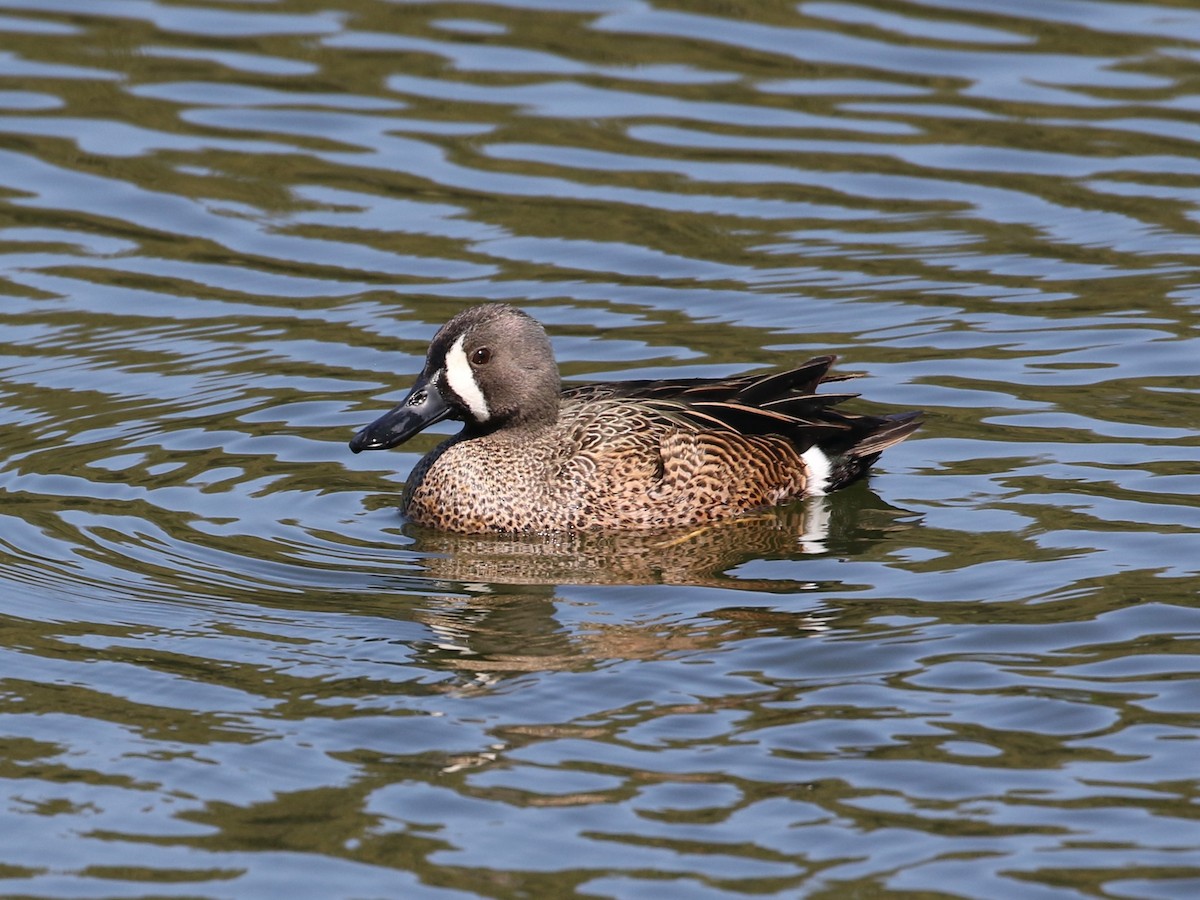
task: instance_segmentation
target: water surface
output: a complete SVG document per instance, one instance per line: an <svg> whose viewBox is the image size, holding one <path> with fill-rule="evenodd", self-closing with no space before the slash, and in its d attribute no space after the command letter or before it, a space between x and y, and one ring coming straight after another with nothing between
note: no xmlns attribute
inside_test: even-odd
<svg viewBox="0 0 1200 900"><path fill-rule="evenodd" d="M1189 4L935 0L917 3L382 2L103 2L0 0L0 496L0 894L33 897L869 896L1174 898L1199 893L1200 457L1200 230L1200 13ZM886 455L869 484L697 534L531 539L453 537L409 526L394 511L408 469L448 428L385 454L350 455L345 441L407 389L436 327L468 304L513 301L547 323L566 379L720 376L781 369L815 353L836 352L870 412L925 408L925 429Z"/></svg>

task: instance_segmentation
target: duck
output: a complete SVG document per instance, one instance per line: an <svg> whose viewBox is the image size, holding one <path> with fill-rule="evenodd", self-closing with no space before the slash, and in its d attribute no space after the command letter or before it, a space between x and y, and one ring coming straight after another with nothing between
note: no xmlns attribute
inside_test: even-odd
<svg viewBox="0 0 1200 900"><path fill-rule="evenodd" d="M536 533L697 527L838 490L864 477L882 452L910 436L923 422L921 410L877 416L842 411L836 407L857 394L817 392L819 386L857 376L831 373L834 355L818 356L786 371L733 377L614 381L563 386L547 331L536 319L512 305L496 303L465 308L442 326L430 342L423 369L402 401L356 433L348 445L353 452L393 448L445 418L463 423L462 429L423 457L412 470L400 501L400 512L416 525L457 533Z"/></svg>

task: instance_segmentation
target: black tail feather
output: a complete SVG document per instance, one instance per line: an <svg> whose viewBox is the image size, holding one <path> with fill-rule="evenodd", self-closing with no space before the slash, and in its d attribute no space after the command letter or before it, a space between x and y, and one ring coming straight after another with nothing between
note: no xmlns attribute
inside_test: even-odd
<svg viewBox="0 0 1200 900"><path fill-rule="evenodd" d="M857 431L857 437L847 444L844 439L823 446L819 441L818 446L829 455L833 463L828 490L834 490L847 485L866 475L870 468L884 451L907 438L921 426L923 419L923 411L911 411L879 417L862 416Z"/></svg>

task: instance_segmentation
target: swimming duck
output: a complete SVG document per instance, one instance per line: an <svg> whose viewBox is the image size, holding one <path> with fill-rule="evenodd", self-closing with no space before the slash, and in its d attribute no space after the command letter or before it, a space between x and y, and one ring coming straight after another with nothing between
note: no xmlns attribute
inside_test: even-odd
<svg viewBox="0 0 1200 900"><path fill-rule="evenodd" d="M854 377L828 373L835 356L818 356L787 372L720 379L635 380L562 387L553 349L540 323L514 306L491 304L470 308L453 317L432 339L421 374L402 402L356 434L349 444L353 452L394 447L441 419L461 420L464 428L421 459L410 475L400 510L416 524L463 533L572 531L586 529L650 529L703 524L809 496L826 494L861 478L884 450L905 439L920 426L920 411L873 417L834 409L855 394L815 394L818 385Z"/></svg>

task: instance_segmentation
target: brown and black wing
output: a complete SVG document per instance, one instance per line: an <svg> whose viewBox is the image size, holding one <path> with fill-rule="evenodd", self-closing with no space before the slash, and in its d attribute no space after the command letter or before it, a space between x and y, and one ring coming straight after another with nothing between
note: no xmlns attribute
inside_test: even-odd
<svg viewBox="0 0 1200 900"><path fill-rule="evenodd" d="M834 407L858 395L850 393L816 393L819 385L856 378L854 374L831 374L829 370L836 358L831 355L814 358L787 372L730 378L626 381L589 384L569 387L563 397L576 400L625 399L691 429L735 432L747 435L776 435L788 438L802 454L815 445L830 458L833 466L830 489L838 488L862 476L885 449L905 439L921 425L921 412L876 416L845 412Z"/></svg>

